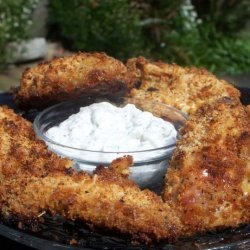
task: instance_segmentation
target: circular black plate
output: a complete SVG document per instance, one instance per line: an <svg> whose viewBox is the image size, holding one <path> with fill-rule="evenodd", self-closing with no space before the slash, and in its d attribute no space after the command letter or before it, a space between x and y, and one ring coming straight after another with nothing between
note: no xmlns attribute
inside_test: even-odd
<svg viewBox="0 0 250 250"><path fill-rule="evenodd" d="M88 227L80 222L73 222L65 221L60 218L53 218L49 216L45 216L44 222L36 226L36 232L29 230L31 229L21 230L14 224L6 223L0 224L0 235L11 240L30 247L40 249L64 249L68 250L85 249L111 249L115 250L122 249L130 250L145 249L166 249L164 250L186 249L250 249L250 224L236 229L229 229L219 232L212 232L192 237L180 239L179 241L174 244L159 243L159 244L149 247L141 245L137 246L131 245L128 239L121 235L108 231L104 230L92 232ZM0 96L0 105L7 105L19 113L23 114L24 117L32 121L37 114L37 111L33 111L27 113L20 110L13 104L12 96L8 93L2 93ZM250 88L240 88L242 95L241 99L244 104L250 104ZM24 249L20 246L15 249ZM3 247L6 249L14 249L12 248ZM77 243L74 245L70 245L70 243Z"/></svg>

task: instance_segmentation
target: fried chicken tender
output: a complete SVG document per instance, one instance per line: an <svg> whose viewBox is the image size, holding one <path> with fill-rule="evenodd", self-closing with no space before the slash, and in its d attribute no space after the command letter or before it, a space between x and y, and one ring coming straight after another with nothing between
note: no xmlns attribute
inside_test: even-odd
<svg viewBox="0 0 250 250"><path fill-rule="evenodd" d="M120 92L126 91L134 81L130 75L125 65L121 62L103 53L93 52L95 53L80 53L64 58L57 58L47 62L41 63L34 67L26 70L23 74L20 83L20 87L14 90L14 100L20 107L25 109L32 108L42 108L58 102L78 97L84 94L87 95L101 95L99 96L114 94Z"/></svg>
<svg viewBox="0 0 250 250"><path fill-rule="evenodd" d="M65 158L61 158L49 151L46 146L42 141L36 139L31 123L20 117L11 110L4 106L0 106L0 132L1 136L0 151L0 178L2 183L7 178L14 178L25 175L40 177L45 176L54 171L63 171L72 166L72 162Z"/></svg>
<svg viewBox="0 0 250 250"><path fill-rule="evenodd" d="M97 227L103 227L130 235L132 239L149 243L153 241L166 240L170 241L179 237L227 227L236 227L250 222L250 106L245 107L239 102L240 92L231 85L203 69L185 68L160 62L151 62L142 57L130 59L126 65L102 53L81 53L70 57L56 59L27 70L22 77L20 89L15 95L16 102L23 107L39 107L84 94L115 92L123 87L132 88L126 96L127 102L133 103L161 117L167 115L156 102L173 106L189 114L189 119L181 131L181 137L174 152L165 177L163 195L163 199L148 190L140 190L138 186L128 179L128 168L132 163L132 159L128 156L114 160L109 167L99 166L91 177L85 172L78 173L73 170L71 160L60 158L48 150L44 142L36 139L30 123L5 107L0 107L0 132L2 140L0 144L0 213L3 218L15 218L19 221L36 220L45 212L53 215L58 214L67 219L74 220L78 219ZM173 119L180 119L175 115Z"/></svg>
<svg viewBox="0 0 250 250"><path fill-rule="evenodd" d="M2 140L0 144L0 212L2 217L8 220L16 217L17 221L37 220L45 212L53 215L58 214L67 219L73 220L78 219L98 227L103 227L121 232L131 236L133 240L143 241L148 244L152 240L158 240L163 239L172 240L178 236L181 230L180 222L168 205L163 203L161 198L148 190L141 191L138 186L128 179L126 169L132 162L131 157L125 157L114 161L109 168L99 166L92 177L85 172L78 173L73 170L71 161L57 156L48 150L43 142L35 138L31 124L5 107L0 107L0 132Z"/></svg>
<svg viewBox="0 0 250 250"><path fill-rule="evenodd" d="M242 224L250 223L250 117L246 107L240 104L239 100L226 97L204 106L191 116L182 130L182 138L178 141L177 148L173 155L165 178L164 199L178 215L184 226L184 234L191 235L202 231L211 230L228 227L236 227Z"/></svg>
<svg viewBox="0 0 250 250"><path fill-rule="evenodd" d="M151 62L142 57L129 59L126 65L136 81L137 81L137 86L130 91L128 95L128 101L137 104L138 106L142 105L146 102L154 102L158 101L177 108L189 114L193 113L204 104L211 102L221 97L226 97L239 98L240 92L231 85L222 80L218 80L214 75L204 69L188 68L184 68L174 64L168 64L161 62Z"/></svg>

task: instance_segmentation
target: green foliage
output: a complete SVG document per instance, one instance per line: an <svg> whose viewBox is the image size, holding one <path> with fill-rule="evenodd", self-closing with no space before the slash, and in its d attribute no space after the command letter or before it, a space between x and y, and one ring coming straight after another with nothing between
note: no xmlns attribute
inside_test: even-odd
<svg viewBox="0 0 250 250"><path fill-rule="evenodd" d="M161 5L160 13L165 12L167 17L172 17L166 20L162 18L163 22L160 22L157 26L152 25L151 29L158 29L158 39L155 39L155 45L153 53L153 58L159 58L166 61L173 62L186 66L191 66L204 67L216 73L225 73L236 74L244 72L249 72L250 66L250 36L240 37L237 32L244 28L246 21L249 17L250 10L250 6L247 1L199 0L194 1L182 1L172 9L172 13L170 12L171 6L165 10ZM163 1L166 3L171 1Z"/></svg>
<svg viewBox="0 0 250 250"><path fill-rule="evenodd" d="M107 53L119 58L126 58L131 56L135 56L142 53L142 47L143 39L141 39L141 31L139 25L139 17L136 11L131 9L127 0L70 0L55 0L50 3L52 23L57 23L63 36L68 40L68 42L74 50L94 51L106 51Z"/></svg>
<svg viewBox="0 0 250 250"><path fill-rule="evenodd" d="M217 28L215 22L203 20L196 14L194 6L187 6L183 5L184 9L180 10L179 14L174 17L171 22L169 31L164 33L162 41L163 47L158 46L158 55L163 59L167 57L169 61L184 65L191 65L199 67L204 67L209 70L216 73L225 73L236 74L244 72L249 72L250 66L250 37L243 37L237 36L237 33L233 32L226 34ZM225 26L228 22L225 18Z"/></svg>
<svg viewBox="0 0 250 250"><path fill-rule="evenodd" d="M250 42L249 37L239 37L239 31L243 29L246 22L249 18L250 8L249 0L238 1L234 0L168 0L70 0L51 0L50 4L51 18L51 23L59 30L62 37L67 43L71 49L89 51L95 50L104 51L113 56L124 60L133 56L141 55L155 59L161 59L168 62L174 62L182 65L204 67L214 72L236 74L249 71L250 67Z"/></svg>
<svg viewBox="0 0 250 250"><path fill-rule="evenodd" d="M230 35L236 32L246 25L246 20L249 20L250 16L250 4L249 0L209 0L192 0L192 1L199 16L204 22L212 24L215 28L218 33L222 33L225 35Z"/></svg>
<svg viewBox="0 0 250 250"><path fill-rule="evenodd" d="M249 72L250 66L250 38L235 38L224 36L219 36L214 40L210 40L204 39L204 33L206 36L206 30L203 26L200 30L189 32L178 33L175 31L166 34L166 47L161 49L158 53L162 59L167 58L169 61L177 63L181 65L203 67L215 73L221 73L238 74L244 72Z"/></svg>
<svg viewBox="0 0 250 250"><path fill-rule="evenodd" d="M6 62L6 58L13 56L10 51L6 49L7 45L11 42L17 42L26 39L28 36L28 30L32 24L31 18L31 14L33 9L37 2L37 0L2 0L0 3L0 67Z"/></svg>

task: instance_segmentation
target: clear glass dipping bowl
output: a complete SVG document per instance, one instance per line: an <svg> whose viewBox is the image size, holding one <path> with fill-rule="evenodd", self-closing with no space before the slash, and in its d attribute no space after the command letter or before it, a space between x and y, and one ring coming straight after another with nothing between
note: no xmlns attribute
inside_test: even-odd
<svg viewBox="0 0 250 250"><path fill-rule="evenodd" d="M148 188L153 187L162 181L168 165L168 161L171 157L172 153L176 146L176 144L169 145L164 147L147 150L129 152L108 152L80 149L67 146L54 141L47 137L46 133L48 129L59 124L65 120L71 115L79 112L80 107L87 106L94 102L92 101L94 100L78 99L73 101L60 103L44 110L38 114L33 123L34 129L39 138L45 141L49 149L61 156L69 158L74 161L74 168L77 170L83 170L91 174L97 165L103 165L108 166L112 160L125 155L132 155L134 162L132 167L130 167L130 173L129 178L136 182L141 188ZM183 126L187 119L186 115L180 111L174 108L158 102L152 103L143 105L135 105L142 110L152 112L154 115L159 116L173 124L178 131ZM120 102L118 105L116 101L117 106L121 106L125 104ZM99 158L105 159L100 162Z"/></svg>

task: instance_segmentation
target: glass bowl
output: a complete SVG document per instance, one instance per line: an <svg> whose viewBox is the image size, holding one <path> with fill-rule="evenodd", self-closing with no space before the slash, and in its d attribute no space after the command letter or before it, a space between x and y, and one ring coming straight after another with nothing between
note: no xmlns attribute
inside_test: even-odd
<svg viewBox="0 0 250 250"><path fill-rule="evenodd" d="M154 186L161 182L168 166L168 162L176 145L175 143L164 147L138 151L114 152L107 152L82 149L67 146L54 141L46 136L46 133L48 129L59 124L65 120L71 115L79 112L80 108L93 103L92 100L81 99L77 99L69 102L64 102L53 106L46 109L37 115L33 123L34 129L38 137L45 141L49 149L59 155L73 160L75 170L79 171L83 170L91 174L98 164L107 166L115 159L127 155L131 155L133 158L133 166L130 167L130 173L129 178L138 184L142 188L149 188ZM179 138L179 134L178 132L187 120L187 116L179 110L161 103L152 103L144 105L138 105L138 108L145 111L150 111L155 110L156 116L160 116L164 119L172 123L177 131ZM127 103L123 102L115 102L115 105L121 106Z"/></svg>

